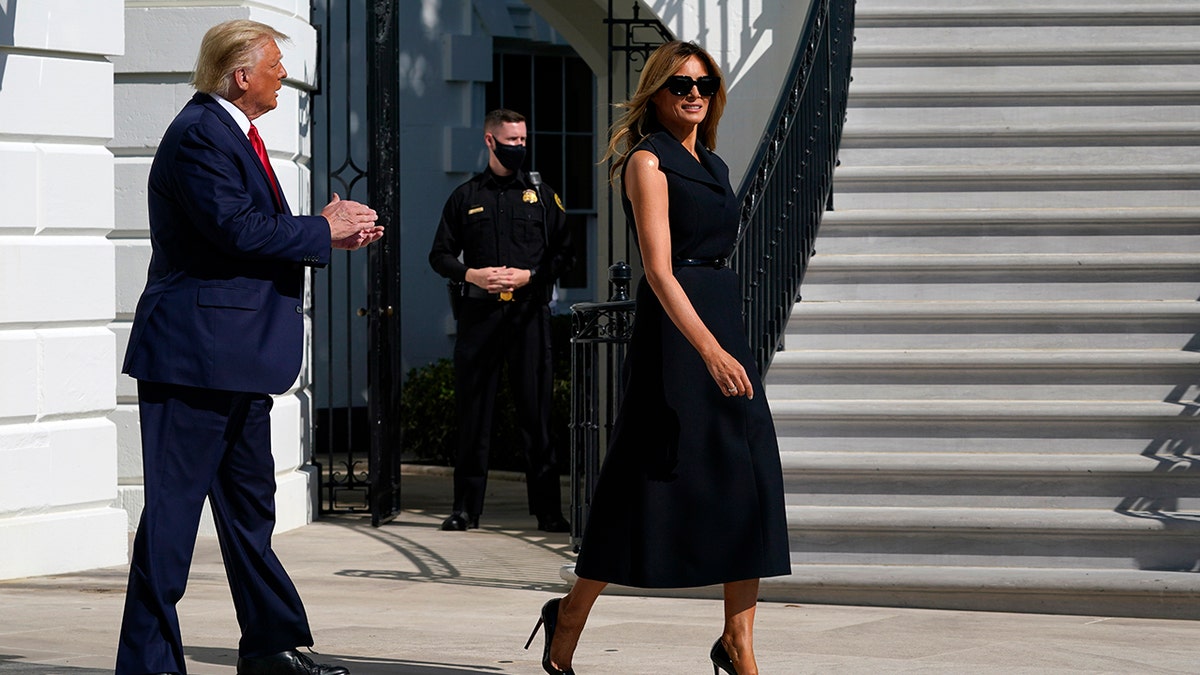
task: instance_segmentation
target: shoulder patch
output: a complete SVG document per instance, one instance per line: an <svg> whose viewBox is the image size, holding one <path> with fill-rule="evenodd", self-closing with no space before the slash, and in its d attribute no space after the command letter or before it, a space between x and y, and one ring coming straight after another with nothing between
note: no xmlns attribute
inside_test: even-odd
<svg viewBox="0 0 1200 675"><path fill-rule="evenodd" d="M565 208L561 199L556 192L554 195L555 202L558 207L561 211L565 212Z"/></svg>

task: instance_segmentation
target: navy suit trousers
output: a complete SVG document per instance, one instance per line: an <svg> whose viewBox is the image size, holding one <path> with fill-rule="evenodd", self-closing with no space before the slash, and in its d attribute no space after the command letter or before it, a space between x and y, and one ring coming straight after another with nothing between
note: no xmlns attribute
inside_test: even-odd
<svg viewBox="0 0 1200 675"><path fill-rule="evenodd" d="M274 460L271 452L269 411L273 402L269 395L221 391L138 381L145 492L145 505L135 539L116 666L117 675L163 672L186 672L176 605L184 593L204 500L209 498L242 638L239 645L240 656L261 656L313 643L302 600L270 546L274 522Z"/></svg>

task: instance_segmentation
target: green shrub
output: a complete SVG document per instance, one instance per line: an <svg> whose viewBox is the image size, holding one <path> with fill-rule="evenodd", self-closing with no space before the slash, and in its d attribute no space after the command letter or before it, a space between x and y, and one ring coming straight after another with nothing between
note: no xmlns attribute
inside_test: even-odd
<svg viewBox="0 0 1200 675"><path fill-rule="evenodd" d="M407 373L400 395L400 419L403 431L404 454L408 459L452 465L457 441L453 362L444 358L419 368L414 368Z"/></svg>

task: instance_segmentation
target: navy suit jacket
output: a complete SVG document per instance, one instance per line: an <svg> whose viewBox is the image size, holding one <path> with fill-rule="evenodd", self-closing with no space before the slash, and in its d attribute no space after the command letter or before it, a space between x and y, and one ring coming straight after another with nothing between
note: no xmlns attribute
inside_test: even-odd
<svg viewBox="0 0 1200 675"><path fill-rule="evenodd" d="M148 194L152 254L146 286L138 304L122 371L140 380L220 390L281 394L294 383L303 358L305 265L322 266L329 262L331 248L330 229L323 216L292 216L281 192L278 205L266 172L248 140L232 117L211 96L199 93L176 115L157 149L149 175Z"/></svg>

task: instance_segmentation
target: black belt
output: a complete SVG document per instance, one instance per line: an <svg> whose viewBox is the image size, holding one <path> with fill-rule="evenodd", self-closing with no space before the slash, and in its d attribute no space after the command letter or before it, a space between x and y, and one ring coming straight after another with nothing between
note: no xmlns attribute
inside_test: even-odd
<svg viewBox="0 0 1200 675"><path fill-rule="evenodd" d="M674 267L710 267L716 269L722 269L728 266L728 258L701 259L687 258L676 258L674 261Z"/></svg>
<svg viewBox="0 0 1200 675"><path fill-rule="evenodd" d="M500 301L525 300L530 297L530 291L524 289L519 289L513 292L501 293L490 293L483 289L475 285L468 282L464 282L464 296L471 299L481 300Z"/></svg>

